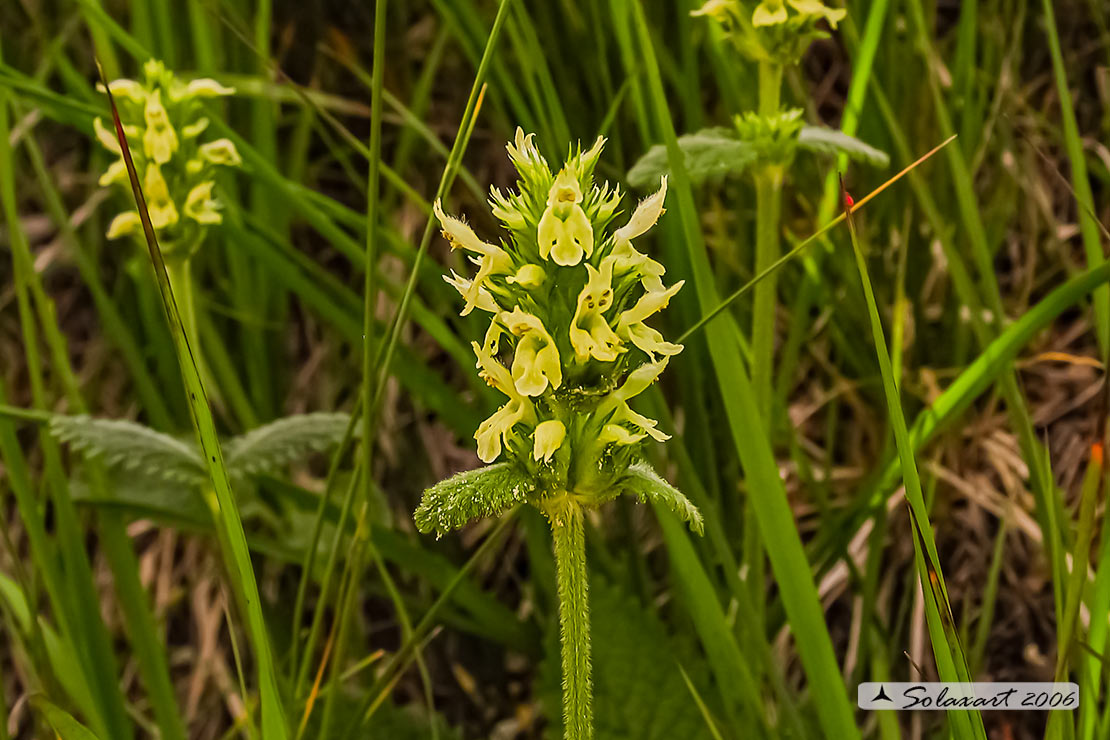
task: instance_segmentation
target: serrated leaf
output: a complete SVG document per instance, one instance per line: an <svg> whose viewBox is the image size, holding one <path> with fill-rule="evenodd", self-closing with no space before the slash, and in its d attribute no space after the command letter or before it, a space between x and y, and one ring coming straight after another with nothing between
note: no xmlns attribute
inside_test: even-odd
<svg viewBox="0 0 1110 740"><path fill-rule="evenodd" d="M713 737L677 666L682 665L702 697L709 695L708 671L704 660L682 643L676 643L654 611L647 609L621 588L595 578L590 583L595 740L709 740ZM560 649L556 627L547 635L547 657L542 665L538 694L549 722L545 736L551 740L562 738Z"/></svg>
<svg viewBox="0 0 1110 740"><path fill-rule="evenodd" d="M437 484L424 492L421 503L414 513L414 520L419 531L426 533L434 530L438 536L461 527L473 519L498 515L515 504L524 502L535 486L531 478L509 463L498 463L492 465L460 473Z"/></svg>
<svg viewBox="0 0 1110 740"><path fill-rule="evenodd" d="M889 165L889 156L884 152L838 130L819 126L804 126L800 132L798 138L798 146L809 151L827 154L846 154L850 159L878 167L885 167Z"/></svg>
<svg viewBox="0 0 1110 740"><path fill-rule="evenodd" d="M349 415L342 413L318 412L286 417L256 428L241 436L231 439L224 445L225 463L231 476L239 479L251 476L274 472L313 453L323 452L341 443L349 421Z"/></svg>
<svg viewBox="0 0 1110 740"><path fill-rule="evenodd" d="M690 529L701 536L704 532L703 518L696 506L681 492L656 473L647 462L641 461L630 466L626 474L620 481L626 492L637 496L641 502L647 501L659 503L669 509L689 525Z"/></svg>
<svg viewBox="0 0 1110 740"><path fill-rule="evenodd" d="M741 173L757 159L757 150L749 143L738 139L736 131L730 128L714 127L679 137L678 144L683 153L687 172L692 181L699 183L708 179ZM667 149L662 145L655 145L637 161L628 174L628 181L631 186L639 188L657 186L661 176L669 173Z"/></svg>
<svg viewBox="0 0 1110 740"><path fill-rule="evenodd" d="M83 415L74 416L54 415L49 422L50 433L57 439L88 457L98 459L110 467L130 472L138 472L166 482L201 486L208 478L207 471L197 449L190 443L127 420L99 419Z"/></svg>

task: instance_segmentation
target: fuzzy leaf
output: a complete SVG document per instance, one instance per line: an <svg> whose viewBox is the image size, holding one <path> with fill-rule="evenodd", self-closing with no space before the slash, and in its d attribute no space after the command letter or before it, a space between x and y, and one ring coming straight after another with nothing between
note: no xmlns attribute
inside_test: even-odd
<svg viewBox="0 0 1110 740"><path fill-rule="evenodd" d="M713 702L712 691L706 661L688 644L673 638L654 610L646 608L626 591L599 578L590 581L594 712L595 740L710 740L713 736L678 669L681 664L702 697ZM561 708L560 652L557 624L552 624L546 643L547 656L541 667L537 693L548 719L545 737L551 740L563 739Z"/></svg>
<svg viewBox="0 0 1110 740"><path fill-rule="evenodd" d="M847 155L850 159L878 167L885 167L889 165L889 158L886 153L838 130L817 126L804 126L798 136L798 146L812 152L836 155L842 153Z"/></svg>
<svg viewBox="0 0 1110 740"><path fill-rule="evenodd" d="M620 482L626 492L637 496L642 501L657 502L665 506L689 525L691 530L700 535L704 533L703 519L699 511L688 498L656 473L647 462L641 461L630 466L626 475Z"/></svg>
<svg viewBox="0 0 1110 740"><path fill-rule="evenodd" d="M473 519L498 515L516 503L524 502L534 489L534 484L531 479L510 463L498 463L488 466L460 473L433 486L424 492L421 503L414 513L414 520L418 529L424 533L435 531L438 536L461 527Z"/></svg>
<svg viewBox="0 0 1110 740"><path fill-rule="evenodd" d="M343 413L319 412L286 417L254 429L241 436L231 439L224 445L225 461L230 475L234 478L241 478L273 472L310 454L324 451L341 443L350 417Z"/></svg>
<svg viewBox="0 0 1110 740"><path fill-rule="evenodd" d="M738 139L735 130L716 126L677 138L678 144L684 155L684 163L690 179L696 184L711 178L741 173L757 159L757 150L749 143ZM638 188L657 186L661 176L669 173L668 155L664 145L654 145L628 172L628 184Z"/></svg>
<svg viewBox="0 0 1110 740"><path fill-rule="evenodd" d="M55 415L50 419L49 430L53 436L88 457L100 460L110 467L134 473L141 473L166 482L199 486L208 480L208 473L198 452L192 444L131 421L93 418L86 415L71 416Z"/></svg>

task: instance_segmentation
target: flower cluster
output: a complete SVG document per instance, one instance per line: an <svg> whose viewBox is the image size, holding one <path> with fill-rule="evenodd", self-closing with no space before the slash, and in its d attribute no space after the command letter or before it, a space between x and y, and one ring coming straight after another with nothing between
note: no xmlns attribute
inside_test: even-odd
<svg viewBox="0 0 1110 740"><path fill-rule="evenodd" d="M176 78L159 60L149 60L144 66L144 81L120 79L109 83L142 185L152 224L167 255L179 253L186 258L201 242L206 226L221 223L220 205L213 195L215 167L238 166L242 160L233 142L225 138L201 143L208 124L200 99L230 95L235 91L210 79L196 79L186 83ZM119 157L98 180L102 186L117 184L128 188L128 175L114 127L98 117L94 121L95 134L104 147ZM116 215L106 234L111 239L141 233L141 220L136 210L129 210Z"/></svg>
<svg viewBox="0 0 1110 740"><path fill-rule="evenodd" d="M828 7L820 0L763 0L754 6L735 0L709 0L691 15L711 16L731 30L734 40L742 51L752 58L773 60L783 63L795 63L812 41L826 35L817 28L818 21L825 20L833 30L846 14L845 9Z"/></svg>
<svg viewBox="0 0 1110 740"><path fill-rule="evenodd" d="M511 236L497 245L482 240L467 223L446 214L437 201L434 211L452 248L464 250L478 269L472 279L454 273L447 279L465 299L464 316L477 308L492 315L483 343L472 343L481 377L509 398L476 432L479 458L489 463L503 456L539 484L539 491L567 491L594 503L616 494L612 486L636 459L638 442L648 437L661 441L668 438L652 420L634 411L628 402L651 385L682 346L665 341L661 333L644 322L666 305L683 284L663 285L664 266L637 250L633 242L650 229L662 213L667 183L638 205L628 222L607 234L622 198L618 188L594 184L593 172L605 140L600 139L588 150L574 152L554 175L529 136L519 129L507 152L520 175L519 192L505 194L492 188L490 206ZM501 362L511 352L511 361Z"/></svg>

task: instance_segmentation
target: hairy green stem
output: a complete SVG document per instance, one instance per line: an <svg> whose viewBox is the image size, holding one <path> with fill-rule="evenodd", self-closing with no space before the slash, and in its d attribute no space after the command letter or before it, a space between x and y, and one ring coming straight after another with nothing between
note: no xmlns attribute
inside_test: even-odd
<svg viewBox="0 0 1110 740"><path fill-rule="evenodd" d="M753 354L752 377L760 405L761 420L765 429L770 429L771 397L773 370L775 313L777 290L777 275L773 273L756 285L754 291L752 341ZM755 273L759 274L768 269L779 257L779 243L778 234L781 212L781 193L783 178L783 168L777 164L764 166L755 176L757 217L756 230Z"/></svg>
<svg viewBox="0 0 1110 740"><path fill-rule="evenodd" d="M566 740L587 740L593 737L588 587L582 507L564 493L547 511L552 528L556 564L559 604L563 683L563 708Z"/></svg>
<svg viewBox="0 0 1110 740"><path fill-rule="evenodd" d="M777 285L776 275L772 274L755 286L753 302L752 346L753 350L752 377L764 428L770 429L771 393L774 333L774 320ZM760 274L774 263L779 255L778 235L781 212L781 193L784 167L779 163L770 163L755 171L756 205L756 247L754 273ZM758 114L764 117L774 116L780 108L783 65L767 61L759 63L759 93Z"/></svg>

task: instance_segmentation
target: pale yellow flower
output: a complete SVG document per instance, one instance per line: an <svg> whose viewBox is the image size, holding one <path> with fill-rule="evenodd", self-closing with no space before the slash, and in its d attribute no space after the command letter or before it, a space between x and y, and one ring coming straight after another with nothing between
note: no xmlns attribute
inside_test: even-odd
<svg viewBox="0 0 1110 740"><path fill-rule="evenodd" d="M601 401L594 415L601 419L607 419L607 425L619 425L629 424L637 429L637 433L643 433L658 441L666 441L670 436L657 429L657 422L632 410L628 404L629 400L644 391L660 376L667 364L668 358L664 357L661 361L642 365L630 373L622 385L610 393ZM610 429L606 437L626 445L631 442L621 442L621 438L630 439Z"/></svg>
<svg viewBox="0 0 1110 740"><path fill-rule="evenodd" d="M533 422L535 418L534 408L531 401L526 397L517 393L509 371L475 342L471 344L479 361L480 375L488 384L509 396L509 401L492 414L489 418L482 422L475 434L479 458L489 464L499 457L504 445L509 443L515 434L513 429L516 424L523 422Z"/></svg>
<svg viewBox="0 0 1110 740"><path fill-rule="evenodd" d="M685 281L680 281L663 292L646 292L633 307L620 314L617 321L616 334L624 340L628 341L646 353L653 363L657 353L667 357L678 353L683 349L681 345L664 341L662 334L644 323L647 318L666 307L673 296L680 290Z"/></svg>
<svg viewBox="0 0 1110 740"><path fill-rule="evenodd" d="M467 302L461 314L463 316L470 314L475 307L493 313L500 311L491 293L486 288L479 286L474 293L474 299L472 303L468 298L471 294L473 281L459 275L452 270L451 277L444 276L444 280L459 292Z"/></svg>
<svg viewBox="0 0 1110 740"><path fill-rule="evenodd" d="M238 166L243 162L233 142L225 137L201 145L198 150L201 158L214 165L229 166Z"/></svg>
<svg viewBox="0 0 1110 740"><path fill-rule="evenodd" d="M231 87L227 87L212 79L206 78L199 78L190 81L185 87L185 93L184 97L214 97L231 95L235 93L235 89Z"/></svg>
<svg viewBox="0 0 1110 740"><path fill-rule="evenodd" d="M658 220L665 210L663 206L667 190L667 178L663 176L659 190L639 203L628 223L614 232L614 247L610 256L615 259L614 270L618 275L633 269L648 292L661 292L665 290L662 280L665 270L661 264L636 250L632 245L632 240L646 233Z"/></svg>
<svg viewBox="0 0 1110 740"><path fill-rule="evenodd" d="M114 184L127 182L129 178L125 161L121 158L109 165L108 169L102 174L98 180L99 186L106 186Z"/></svg>
<svg viewBox="0 0 1110 740"><path fill-rule="evenodd" d="M146 91L141 84L134 80L126 79L120 79L109 82L108 87L112 94L116 98L125 98L131 102L140 104L144 102L146 97ZM105 89L102 83L97 83L96 89L103 93Z"/></svg>
<svg viewBox="0 0 1110 740"><path fill-rule="evenodd" d="M177 134L170 122L168 114L161 100L161 90L155 90L147 95L144 111L144 116L146 127L142 137L145 155L159 165L168 162L177 149L179 144Z"/></svg>
<svg viewBox="0 0 1110 740"><path fill-rule="evenodd" d="M177 223L179 219L179 214L169 192L167 184L158 164L152 162L147 167L143 183L143 190L151 223L155 229L164 229Z"/></svg>
<svg viewBox="0 0 1110 740"><path fill-rule="evenodd" d="M477 262L479 269L464 297L468 303L463 313L469 313L482 297L478 294L490 276L500 274L507 274L513 271L513 261L508 252L501 248L480 239L469 225L460 220L446 214L442 209L441 203L437 200L433 207L434 213L439 220L443 229L442 233L453 249L461 248L480 256Z"/></svg>
<svg viewBox="0 0 1110 740"><path fill-rule="evenodd" d="M583 257L592 255L594 242L593 227L581 205L583 197L577 176L566 166L557 176L549 191L546 208L539 222L537 237L540 256L545 259L551 259L557 264L565 266L577 265Z"/></svg>
<svg viewBox="0 0 1110 740"><path fill-rule="evenodd" d="M203 117L191 124L187 125L182 128L182 135L185 139L198 137L209 126L209 118Z"/></svg>
<svg viewBox="0 0 1110 740"><path fill-rule="evenodd" d="M564 425L560 420L551 419L538 424L533 433L534 442L533 451L533 459L537 461L542 460L548 462L562 444L566 436L566 430Z"/></svg>
<svg viewBox="0 0 1110 740"><path fill-rule="evenodd" d="M570 339L579 362L584 362L590 357L606 362L615 360L622 350L620 338L614 333L603 314L613 303L613 291L611 285L614 261L611 257L602 260L600 270L587 263L588 280L578 296L576 310L570 328Z"/></svg>
<svg viewBox="0 0 1110 740"><path fill-rule="evenodd" d="M788 17L787 11L782 0L763 0L755 9L752 16L752 25L756 27L763 27L781 24L786 22Z"/></svg>
<svg viewBox="0 0 1110 740"><path fill-rule="evenodd" d="M519 337L515 350L512 366L512 374L516 390L521 394L527 396L540 396L547 388L549 383L554 388L558 388L562 381L562 371L558 350L553 339L539 318L526 312L518 306L511 312L502 312L498 318L508 331Z"/></svg>
<svg viewBox="0 0 1110 740"><path fill-rule="evenodd" d="M114 239L140 232L142 228L141 219L137 211L126 211L115 216L110 224L106 235L108 239Z"/></svg>
<svg viewBox="0 0 1110 740"><path fill-rule="evenodd" d="M826 19L833 29L837 28L837 23L846 16L846 10L841 8L837 9L830 8L824 4L821 0L787 0L791 6L801 15Z"/></svg>
<svg viewBox="0 0 1110 740"><path fill-rule="evenodd" d="M199 223L207 225L218 224L223 220L218 208L218 202L212 198L212 191L215 184L214 181L206 181L193 187L187 196L184 207L185 214Z"/></svg>

